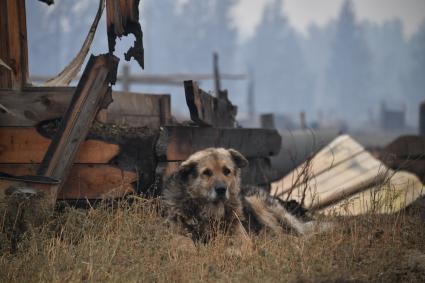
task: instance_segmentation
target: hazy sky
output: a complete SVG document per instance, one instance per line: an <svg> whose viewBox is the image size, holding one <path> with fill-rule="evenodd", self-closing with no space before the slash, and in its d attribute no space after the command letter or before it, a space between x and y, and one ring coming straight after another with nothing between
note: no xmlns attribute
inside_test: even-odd
<svg viewBox="0 0 425 283"><path fill-rule="evenodd" d="M410 36L416 29L421 22L425 20L425 0L353 0L358 19L363 20L368 20L373 22L380 23L386 20L397 18L403 22L404 26L405 35ZM324 25L330 20L337 17L341 6L344 0L284 0L284 9L292 26L305 34L309 25L313 23L320 25ZM236 23L240 29L243 37L246 37L250 35L260 20L265 4L274 0L240 0L238 6L234 9L233 13Z"/></svg>

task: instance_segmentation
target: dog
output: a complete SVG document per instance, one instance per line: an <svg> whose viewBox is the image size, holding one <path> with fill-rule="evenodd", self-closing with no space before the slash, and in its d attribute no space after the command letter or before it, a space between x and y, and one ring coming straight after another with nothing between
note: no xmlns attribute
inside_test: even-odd
<svg viewBox="0 0 425 283"><path fill-rule="evenodd" d="M178 169L164 182L163 197L168 222L182 234L191 238L194 243L200 242L207 243L219 233L223 233L231 236L231 245L236 245L238 249L251 248L251 241L248 233L259 233L265 230L269 230L276 234L291 230L300 235L310 235L317 229L315 221L305 221L287 210L284 203L279 199L273 197L265 191L256 187L249 187L241 188L241 169L248 165L247 159L240 153L234 149L214 148L209 148L192 154L186 161L182 162Z"/></svg>

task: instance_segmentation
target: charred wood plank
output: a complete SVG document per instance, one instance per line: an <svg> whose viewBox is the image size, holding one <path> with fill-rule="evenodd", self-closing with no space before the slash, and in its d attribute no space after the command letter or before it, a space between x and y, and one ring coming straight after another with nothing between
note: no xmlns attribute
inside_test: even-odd
<svg viewBox="0 0 425 283"><path fill-rule="evenodd" d="M51 142L51 140L39 134L35 128L15 127L0 127L0 163L41 163ZM120 151L120 147L118 145L97 140L88 140L83 142L78 151L75 159L75 163L80 163L99 164L108 163L118 155Z"/></svg>
<svg viewBox="0 0 425 283"><path fill-rule="evenodd" d="M196 123L201 126L228 127L235 127L235 119L237 112L237 107L231 104L227 97L221 98L214 97L200 89L194 81L184 81L186 100L190 113L191 119Z"/></svg>
<svg viewBox="0 0 425 283"><path fill-rule="evenodd" d="M167 126L162 128L156 147L156 152L160 161L181 161L186 159L192 154L200 150L211 147L216 147L233 148L239 151L247 158L258 157L266 157L278 154L281 146L281 137L277 131L268 129L216 128L176 126Z"/></svg>
<svg viewBox="0 0 425 283"><path fill-rule="evenodd" d="M5 107L7 111L0 110L0 126L15 127L32 127L37 126L40 122L53 119L60 118L64 115L75 91L75 87L30 87L21 91L5 90L0 90L0 104ZM113 92L112 94L113 102L109 105L108 109L101 110L97 120L104 123L122 125L127 125L133 127L146 127L159 128L160 125L165 125L171 121L171 117L170 96L165 94L158 95L152 94Z"/></svg>
<svg viewBox="0 0 425 283"><path fill-rule="evenodd" d="M132 57L137 61L142 68L144 68L144 57L143 38L143 34L139 20L139 4L140 0L106 0L107 16L107 28L109 51L112 55L115 50L116 38L133 34L135 37L134 45L125 53L125 58L128 62Z"/></svg>
<svg viewBox="0 0 425 283"><path fill-rule="evenodd" d="M77 87L63 121L60 130L51 143L37 173L41 175L52 177L63 181L65 180L71 168L80 145L85 139L97 113L106 96L111 93L110 84L115 83L116 75L119 59L112 55L101 55L99 56L91 56L80 81Z"/></svg>
<svg viewBox="0 0 425 283"><path fill-rule="evenodd" d="M58 195L58 199L66 200L89 199L119 198L131 193L135 193L135 184L138 180L136 172L124 170L117 167L105 164L100 165L74 164L72 167L68 177ZM0 172L6 173L19 176L30 175L34 175L37 170L37 164L0 164Z"/></svg>
<svg viewBox="0 0 425 283"><path fill-rule="evenodd" d="M411 159L425 159L425 136L403 136L398 138L385 147L383 151L383 158L387 157L390 158L393 156L398 158Z"/></svg>
<svg viewBox="0 0 425 283"><path fill-rule="evenodd" d="M28 80L28 59L27 36L26 23L25 0L2 0L0 3L0 59L12 69L0 68L0 88L13 89L20 89L26 85Z"/></svg>

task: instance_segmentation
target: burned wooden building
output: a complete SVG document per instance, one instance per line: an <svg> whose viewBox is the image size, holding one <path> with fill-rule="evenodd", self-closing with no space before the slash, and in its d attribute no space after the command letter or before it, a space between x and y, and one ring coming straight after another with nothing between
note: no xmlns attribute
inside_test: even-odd
<svg viewBox="0 0 425 283"><path fill-rule="evenodd" d="M142 68L144 66L142 32L139 22L139 0L106 0L107 33L109 50L104 54L91 56L76 87L70 87L69 83L78 73L89 50L96 28L105 6L104 0L100 0L99 9L79 54L59 75L40 86L33 86L29 80L25 0L5 0L0 3L0 178L0 198L19 190L30 189L48 196L54 204L57 200L89 200L117 198L136 193L155 194L159 193L162 178L175 170L178 164L195 151L209 147L224 147L237 149L250 160L250 166L244 173L246 183L268 186L275 176L270 164L270 156L278 154L281 146L281 138L277 131L272 129L244 129L238 127L236 121L237 107L231 103L225 91L217 84L216 94L212 95L200 89L194 81L181 82L184 88L191 121L179 123L172 117L170 94L148 94L113 91L120 61L114 54L116 38L133 33L136 39L133 45L124 56L126 60L136 60ZM50 5L54 1L43 1Z"/></svg>

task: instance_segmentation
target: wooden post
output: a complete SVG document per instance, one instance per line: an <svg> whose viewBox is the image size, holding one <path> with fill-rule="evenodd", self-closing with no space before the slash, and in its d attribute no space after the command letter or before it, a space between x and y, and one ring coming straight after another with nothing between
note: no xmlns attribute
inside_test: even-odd
<svg viewBox="0 0 425 283"><path fill-rule="evenodd" d="M25 86L28 80L28 59L27 38L26 23L25 0L2 0L0 3L0 59L12 69L10 71L6 68L0 67L0 88L13 89L20 89Z"/></svg>
<svg viewBox="0 0 425 283"><path fill-rule="evenodd" d="M419 134L425 136L425 101L420 105L419 116Z"/></svg>
<svg viewBox="0 0 425 283"><path fill-rule="evenodd" d="M270 113L271 114L265 114L261 115L260 119L261 121L261 128L266 129L273 129L277 128L275 126L274 114Z"/></svg>
<svg viewBox="0 0 425 283"><path fill-rule="evenodd" d="M305 112L300 112L300 128L303 130L307 129L306 116Z"/></svg>
<svg viewBox="0 0 425 283"><path fill-rule="evenodd" d="M130 89L130 83L129 79L130 75L130 68L128 64L124 64L122 70L122 88L123 92L128 93Z"/></svg>
<svg viewBox="0 0 425 283"><path fill-rule="evenodd" d="M213 70L214 78L215 92L217 97L222 98L221 91L221 86L219 69L218 62L218 55L219 54L215 53L213 55Z"/></svg>

